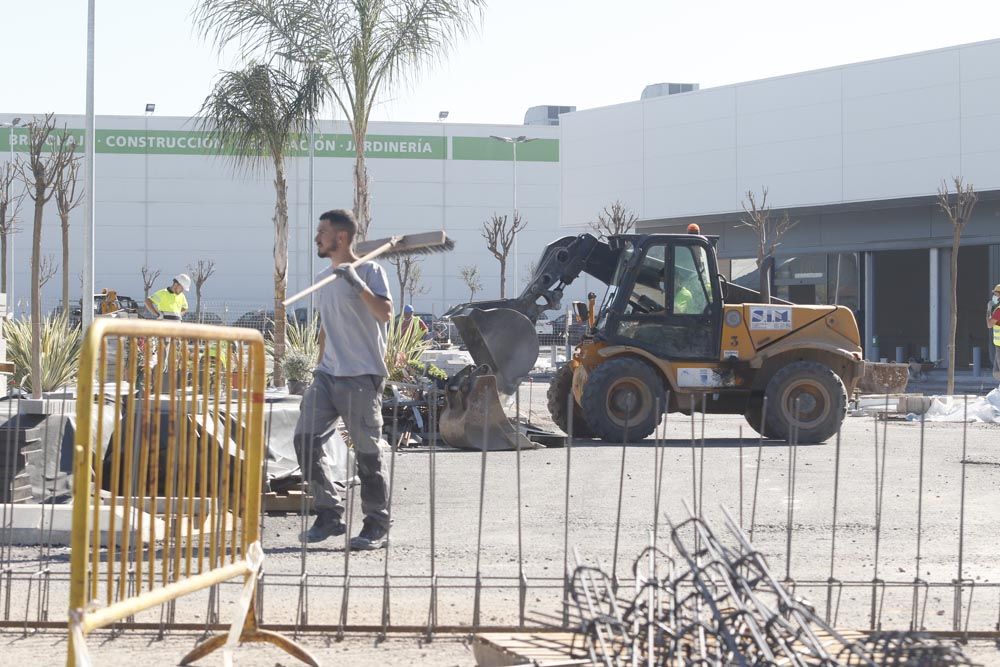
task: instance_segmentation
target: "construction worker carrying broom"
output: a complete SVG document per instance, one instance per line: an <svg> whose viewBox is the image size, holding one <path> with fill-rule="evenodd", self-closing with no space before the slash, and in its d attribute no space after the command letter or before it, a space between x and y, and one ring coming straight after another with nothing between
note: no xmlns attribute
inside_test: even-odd
<svg viewBox="0 0 1000 667"><path fill-rule="evenodd" d="M393 308L385 272L381 266L371 261L352 266L357 258L352 247L358 226L353 214L345 210L330 210L321 215L315 239L318 257L330 259L331 265L315 277L318 281L332 274L339 278L316 291L316 307L320 316L320 360L302 400L294 437L297 459L312 491L316 520L301 538L309 542L317 542L346 533L343 517L344 506L334 485L333 466L321 445L332 435L338 417L343 418L353 445L361 487L362 510L365 517L362 529L350 542L350 549L367 550L385 547L390 518L388 511L388 479L384 463L382 435L382 394L387 374L386 364L387 324L392 316Z"/></svg>

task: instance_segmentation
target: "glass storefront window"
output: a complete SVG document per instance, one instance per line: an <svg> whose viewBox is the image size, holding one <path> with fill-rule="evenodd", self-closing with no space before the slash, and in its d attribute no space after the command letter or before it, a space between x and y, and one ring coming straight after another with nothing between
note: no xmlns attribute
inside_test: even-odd
<svg viewBox="0 0 1000 667"><path fill-rule="evenodd" d="M792 257L778 258L776 262L774 281L775 285L775 296L799 304L832 304L836 303L857 311L860 305L860 277L858 253L811 254Z"/></svg>

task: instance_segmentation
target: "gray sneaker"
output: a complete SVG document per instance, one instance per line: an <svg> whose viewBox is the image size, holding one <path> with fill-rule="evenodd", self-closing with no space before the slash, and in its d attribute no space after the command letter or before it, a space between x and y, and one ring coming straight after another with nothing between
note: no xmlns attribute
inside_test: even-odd
<svg viewBox="0 0 1000 667"><path fill-rule="evenodd" d="M341 536L346 533L346 526L339 517L334 514L326 513L322 513L317 515L316 519L311 528L300 536L300 540L310 543L314 543L322 541L332 537Z"/></svg>
<svg viewBox="0 0 1000 667"><path fill-rule="evenodd" d="M350 548L353 550L374 550L386 547L388 541L386 529L375 523L366 520L359 534L350 540Z"/></svg>

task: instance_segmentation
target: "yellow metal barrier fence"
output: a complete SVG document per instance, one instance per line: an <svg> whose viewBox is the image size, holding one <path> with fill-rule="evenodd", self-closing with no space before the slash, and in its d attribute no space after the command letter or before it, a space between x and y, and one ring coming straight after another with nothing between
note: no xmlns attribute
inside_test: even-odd
<svg viewBox="0 0 1000 667"><path fill-rule="evenodd" d="M263 337L256 330L158 321L99 319L86 332L80 360L75 441L68 666L87 665L86 634L191 593L243 576L244 588L230 633L212 637L195 647L180 663L185 665L224 645L227 652L240 641L272 642L308 664L317 664L307 652L282 635L257 629L253 595L263 555L259 542L261 490L264 455L264 401L265 363ZM115 423L111 433L105 433L106 420Z"/></svg>

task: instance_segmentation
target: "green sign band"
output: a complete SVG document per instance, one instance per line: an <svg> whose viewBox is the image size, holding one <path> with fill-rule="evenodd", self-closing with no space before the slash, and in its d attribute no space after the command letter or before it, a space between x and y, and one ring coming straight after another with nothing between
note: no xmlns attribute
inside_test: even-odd
<svg viewBox="0 0 1000 667"><path fill-rule="evenodd" d="M218 142L210 133L201 131L125 130L97 129L96 134L96 150L97 154L168 155L231 155L232 151ZM372 158L448 160L448 137L417 135L366 135L366 156ZM490 160L509 161L513 159L512 146L486 137L452 137L452 158L464 160ZM313 138L315 157L355 157L353 138L347 134L315 134ZM517 152L518 161L558 162L558 139L541 139L519 145ZM307 135L295 135L288 145L286 157L303 157L309 155L309 139ZM14 152L28 153L28 129L15 127L13 134ZM0 130L0 151L9 152L11 132ZM83 130L73 128L68 130L79 146L83 144ZM53 145L62 130L57 128L49 137L48 144Z"/></svg>
<svg viewBox="0 0 1000 667"><path fill-rule="evenodd" d="M513 144L491 138L477 137L456 137L452 139L453 160L487 160L512 161L514 156ZM517 144L517 162L559 162L559 142L555 139L536 139Z"/></svg>

